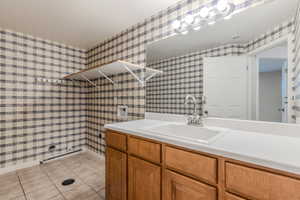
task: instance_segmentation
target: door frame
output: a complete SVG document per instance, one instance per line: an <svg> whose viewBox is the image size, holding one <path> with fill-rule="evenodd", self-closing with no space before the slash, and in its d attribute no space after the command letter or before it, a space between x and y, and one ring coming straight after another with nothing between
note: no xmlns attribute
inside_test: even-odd
<svg viewBox="0 0 300 200"><path fill-rule="evenodd" d="M293 107L294 103L292 98L294 95L292 77L293 79L293 65L292 61L293 59L292 44L293 36L292 34L288 34L284 36L283 36L260 47L255 49L255 50L248 52L248 56L254 58L255 58L256 62L249 62L249 66L253 69L255 69L259 74L259 60L257 57L258 54L262 52L272 48L284 42L288 43L287 44L287 48L288 54L287 59L288 67L287 92L288 99L287 114L287 123L294 123L295 121L293 118ZM259 90L259 79L257 80L256 93L256 120L259 120Z"/></svg>

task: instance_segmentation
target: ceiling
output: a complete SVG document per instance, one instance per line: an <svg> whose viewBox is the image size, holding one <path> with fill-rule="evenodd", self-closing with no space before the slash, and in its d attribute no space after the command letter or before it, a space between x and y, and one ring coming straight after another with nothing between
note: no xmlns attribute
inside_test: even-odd
<svg viewBox="0 0 300 200"><path fill-rule="evenodd" d="M115 34L116 34L158 12L177 2L179 0L0 0L0 27L24 33L43 38L86 49L91 47Z"/></svg>
<svg viewBox="0 0 300 200"><path fill-rule="evenodd" d="M207 26L198 31L193 31L186 35L178 35L150 44L147 48L147 62L152 62L158 60L190 53L220 46L227 44L242 44L250 41L272 29L276 26L294 17L299 0L274 0L269 3L249 8L233 16L233 19L218 21L214 26ZM240 37L237 39L232 39L234 35Z"/></svg>

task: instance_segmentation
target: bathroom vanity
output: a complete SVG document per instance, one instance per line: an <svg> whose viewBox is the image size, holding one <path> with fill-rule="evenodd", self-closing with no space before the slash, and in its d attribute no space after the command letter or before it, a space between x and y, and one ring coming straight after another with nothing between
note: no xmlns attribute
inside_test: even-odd
<svg viewBox="0 0 300 200"><path fill-rule="evenodd" d="M300 175L299 166L294 168L288 164L289 157L297 156L293 152L286 155L286 163L280 163L281 155L268 156L276 153L271 145L276 145L276 137L284 142L290 139L283 136L266 135L261 133L249 133L241 131L228 130L214 141L208 143L202 142L191 143L191 140L167 136L150 131L153 127L178 126L177 124L159 121L145 120L136 121L107 125L106 138L107 147L106 154L106 196L108 200L157 200L161 199L166 200L241 200L245 199L270 200L300 200ZM250 134L258 140L270 139L269 143L265 143L266 147L251 144ZM292 145L282 145L281 153L297 147ZM241 153L241 146L253 154ZM233 143L241 141L241 145L229 145L229 139ZM291 138L300 144L300 139ZM260 154L255 154L255 151L260 151ZM269 158L264 160L263 155ZM294 161L300 158L294 157ZM239 138L235 136L240 134Z"/></svg>

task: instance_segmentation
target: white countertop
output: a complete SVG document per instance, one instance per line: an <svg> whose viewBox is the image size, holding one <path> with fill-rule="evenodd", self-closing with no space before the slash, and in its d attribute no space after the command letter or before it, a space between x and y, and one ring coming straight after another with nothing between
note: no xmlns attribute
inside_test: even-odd
<svg viewBox="0 0 300 200"><path fill-rule="evenodd" d="M151 127L173 123L171 122L154 120L139 120L135 121L125 122L105 125L105 128L130 134L156 140L167 143L172 144L191 149L209 153L259 165L275 169L286 171L300 175L300 138L287 136L267 134L235 130L231 129L213 142L209 144L199 143L191 143L183 140L179 142L155 133L146 131L147 127Z"/></svg>

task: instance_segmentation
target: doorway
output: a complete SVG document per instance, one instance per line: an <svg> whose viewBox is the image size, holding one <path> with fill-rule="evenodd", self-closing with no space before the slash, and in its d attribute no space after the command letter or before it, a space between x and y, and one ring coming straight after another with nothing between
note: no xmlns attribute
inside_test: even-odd
<svg viewBox="0 0 300 200"><path fill-rule="evenodd" d="M258 112L257 114L258 120L264 121L275 122L288 122L288 49L287 42L282 42L270 48L264 50L256 54L258 69L257 92L258 96L257 100Z"/></svg>

